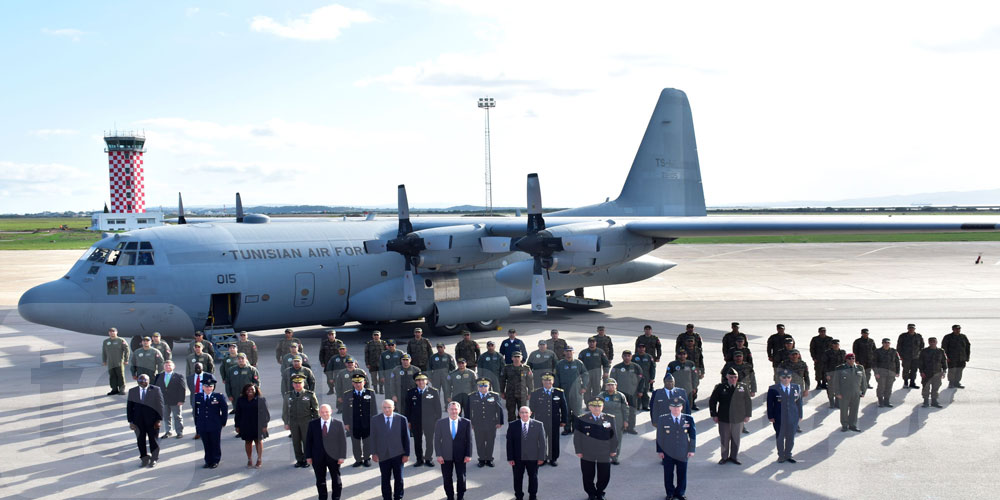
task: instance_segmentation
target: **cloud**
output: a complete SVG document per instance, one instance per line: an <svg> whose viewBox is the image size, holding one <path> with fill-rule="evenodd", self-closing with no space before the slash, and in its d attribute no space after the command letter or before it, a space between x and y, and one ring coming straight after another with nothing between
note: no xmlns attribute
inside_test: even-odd
<svg viewBox="0 0 1000 500"><path fill-rule="evenodd" d="M86 34L86 32L76 29L52 29L44 28L40 31L44 34L52 36L63 37L69 37L73 42L78 42L82 36Z"/></svg>
<svg viewBox="0 0 1000 500"><path fill-rule="evenodd" d="M932 44L919 44L924 48L934 51L949 53L992 51L1000 49L1000 26L994 26L985 31L978 36L974 38L948 42Z"/></svg>
<svg viewBox="0 0 1000 500"><path fill-rule="evenodd" d="M284 24L266 16L256 16L252 19L250 27L253 31L268 33L281 37L308 41L331 40L335 39L340 35L342 30L348 28L353 24L374 21L374 18L364 11L333 4L317 9L299 18L291 20Z"/></svg>
<svg viewBox="0 0 1000 500"><path fill-rule="evenodd" d="M186 9L185 10L185 14L187 17L191 17L199 13L200 12L200 8L196 7L190 7Z"/></svg>
<svg viewBox="0 0 1000 500"><path fill-rule="evenodd" d="M29 134L41 137L58 136L76 135L80 132L78 130L68 129L39 129L35 130L29 131Z"/></svg>
<svg viewBox="0 0 1000 500"><path fill-rule="evenodd" d="M0 192L9 204L17 205L19 200L32 205L39 199L50 200L80 196L93 198L100 196L101 190L107 188L106 177L102 175L95 177L93 173L68 165L56 163L19 163L7 161L0 161ZM3 211L10 211L10 207L5 207Z"/></svg>

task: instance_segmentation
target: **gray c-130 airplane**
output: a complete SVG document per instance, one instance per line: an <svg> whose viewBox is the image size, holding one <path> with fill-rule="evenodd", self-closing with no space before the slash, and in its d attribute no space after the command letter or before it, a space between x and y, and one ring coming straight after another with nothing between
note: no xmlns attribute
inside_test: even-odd
<svg viewBox="0 0 1000 500"><path fill-rule="evenodd" d="M423 217L410 220L404 185L399 185L399 221L314 219L276 223L261 215L238 215L236 221L186 222L181 203L178 224L114 234L93 245L62 278L32 288L21 296L17 311L29 322L100 336L113 326L128 334L147 335L156 330L168 338L188 337L196 330L258 330L297 326L423 319L438 332L451 334L467 327L479 331L490 330L517 305L531 304L531 311L544 315L549 304L584 308L609 306L606 302L567 296L585 287L638 282L677 265L645 254L681 236L778 234L997 231L997 221L978 217L785 216L781 217L707 217L690 107L684 91L663 89L619 197L612 201L543 215L538 174L527 175L527 218Z"/></svg>

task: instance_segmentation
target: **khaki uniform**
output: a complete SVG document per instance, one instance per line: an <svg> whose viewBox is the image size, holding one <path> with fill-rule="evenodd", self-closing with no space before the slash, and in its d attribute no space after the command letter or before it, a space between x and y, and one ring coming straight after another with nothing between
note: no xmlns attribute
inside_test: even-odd
<svg viewBox="0 0 1000 500"><path fill-rule="evenodd" d="M145 374L149 376L151 384L157 374L163 372L163 364L165 360L159 350L151 348L147 349L140 348L133 353L130 360L130 368L132 376L136 378L141 374Z"/></svg>
<svg viewBox="0 0 1000 500"><path fill-rule="evenodd" d="M530 394L534 387L532 371L528 366L524 365L519 366L507 365L504 368L500 378L500 393L504 395L506 403L507 415L508 420L511 420L517 416L518 408L527 405L529 400Z"/></svg>
<svg viewBox="0 0 1000 500"><path fill-rule="evenodd" d="M304 450L309 422L319 416L318 411L319 403L315 394L307 389L300 392L291 391L284 394L283 401L283 409L282 418L285 425L289 426L294 454L297 462L306 462Z"/></svg>
<svg viewBox="0 0 1000 500"><path fill-rule="evenodd" d="M106 364L109 375L109 384L112 391L123 392L125 388L124 367L128 365L131 353L128 342L120 337L111 338L109 337L102 342L102 363Z"/></svg>
<svg viewBox="0 0 1000 500"><path fill-rule="evenodd" d="M865 380L864 367L856 364L852 367L846 363L837 367L830 375L830 389L833 394L841 396L840 403L840 417L842 429L857 428L858 412L860 404L860 398L865 395L867 388Z"/></svg>

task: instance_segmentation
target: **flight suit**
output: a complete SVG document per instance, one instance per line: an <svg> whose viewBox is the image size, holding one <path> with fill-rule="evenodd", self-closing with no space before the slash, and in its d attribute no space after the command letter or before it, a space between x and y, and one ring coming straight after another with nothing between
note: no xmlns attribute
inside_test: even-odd
<svg viewBox="0 0 1000 500"><path fill-rule="evenodd" d="M200 355L192 353L187 356L186 361L187 373L194 373L194 367L195 363L201 363L203 368L203 372L211 373L215 374L215 366L213 356L204 352ZM224 373L222 376L225 377Z"/></svg>
<svg viewBox="0 0 1000 500"><path fill-rule="evenodd" d="M605 356L609 359L614 359L614 353L613 342L610 336L606 335L598 335L591 336L591 338L595 339L596 347L604 352Z"/></svg>
<svg viewBox="0 0 1000 500"><path fill-rule="evenodd" d="M298 344L298 350L300 354L304 354L304 345L298 338L293 337L289 339L283 338L278 341L275 351L275 356L276 362L280 365L282 365L283 358L285 355L290 353L290 345L294 344Z"/></svg>
<svg viewBox="0 0 1000 500"><path fill-rule="evenodd" d="M541 387L541 377L546 374L554 375L557 362L555 354L551 351L547 350L543 351L539 349L533 352L528 356L526 364L532 370L534 377L533 379L534 387Z"/></svg>
<svg viewBox="0 0 1000 500"><path fill-rule="evenodd" d="M613 416L603 412L596 420L590 411L576 417L574 437L574 448L576 453L581 455L581 473L583 481L584 489L591 498L602 498L610 480L610 468L611 456L619 447L620 435L614 430L618 427Z"/></svg>
<svg viewBox="0 0 1000 500"><path fill-rule="evenodd" d="M290 391L284 394L282 418L284 424L290 427L292 444L296 462L302 463L306 461L304 450L308 428L308 423L319 416L318 412L319 404L318 400L313 392L309 390L304 390L300 392Z"/></svg>
<svg viewBox="0 0 1000 500"><path fill-rule="evenodd" d="M512 356L515 351L521 352L522 356L522 361L527 361L528 352L525 345L522 340L515 338L513 340L507 337L501 344L499 348L499 352L503 357L505 364L512 364Z"/></svg>
<svg viewBox="0 0 1000 500"><path fill-rule="evenodd" d="M614 416L614 431L618 437L614 451L619 455L624 434L624 424L629 421L634 422L634 415L623 393L617 390L613 395L606 391L602 391L598 396L604 403L604 413ZM618 457L611 458L612 463L618 463Z"/></svg>
<svg viewBox="0 0 1000 500"><path fill-rule="evenodd" d="M702 375L706 373L705 369L703 352L701 348L697 347L689 348L685 346L681 348L687 353L687 361L693 362L698 370L699 375Z"/></svg>
<svg viewBox="0 0 1000 500"><path fill-rule="evenodd" d="M383 391L387 399L391 399L390 389L388 384L392 378L392 374L397 368L401 366L401 359L403 355L398 349L394 351L387 349L380 354L378 371Z"/></svg>
<svg viewBox="0 0 1000 500"><path fill-rule="evenodd" d="M787 370L792 373L792 383L796 384L803 390L808 391L810 384L810 380L808 375L809 371L807 363L801 359L797 362L787 360L779 366L779 370Z"/></svg>
<svg viewBox="0 0 1000 500"><path fill-rule="evenodd" d="M454 359L449 353L435 353L430 358L428 365L428 374L432 386L439 389L443 389L446 380L449 374L458 368Z"/></svg>
<svg viewBox="0 0 1000 500"><path fill-rule="evenodd" d="M948 360L948 373L949 387L959 387L964 369L970 357L971 351L970 342L965 334L952 332L944 336L941 343L941 348L944 350Z"/></svg>
<svg viewBox="0 0 1000 500"><path fill-rule="evenodd" d="M398 405L403 403L403 400L409 390L416 387L414 377L422 372L418 367L412 365L406 369L399 365L388 373L388 378L386 386L386 398L396 398Z"/></svg>
<svg viewBox="0 0 1000 500"><path fill-rule="evenodd" d="M343 391L338 391L336 388L336 382L340 375L346 366L346 360L349 355L346 354L343 356L336 354L329 357L326 362L322 363L323 368L329 390L327 394L339 394ZM340 406L338 405L337 409L340 410Z"/></svg>
<svg viewBox="0 0 1000 500"><path fill-rule="evenodd" d="M335 339L331 341L327 338L321 342L321 346L319 352L319 361L320 365L325 367L331 358L339 354L339 348L345 345L344 342L339 339Z"/></svg>
<svg viewBox="0 0 1000 500"><path fill-rule="evenodd" d="M894 348L880 348L875 351L874 365L877 381L876 390L879 406L886 406L890 404L890 398L895 378L900 375L900 358L897 352Z"/></svg>
<svg viewBox="0 0 1000 500"><path fill-rule="evenodd" d="M102 342L102 363L106 364L109 376L109 384L112 391L119 393L124 392L125 386L124 369L129 363L131 352L127 341L120 337L111 338L109 337Z"/></svg>
<svg viewBox="0 0 1000 500"><path fill-rule="evenodd" d="M901 360L902 368L902 376L904 380L904 386L915 386L915 381L918 371L918 359L920 351L925 347L924 341L920 333L909 334L908 332L904 332L897 338L896 348Z"/></svg>
<svg viewBox="0 0 1000 500"><path fill-rule="evenodd" d="M829 381L832 375L832 371L838 368L840 365L845 363L846 352L841 349L831 349L826 350L823 356L823 364L825 377ZM840 403L835 397L835 391L827 384L827 390L828 400L831 408L839 407Z"/></svg>
<svg viewBox="0 0 1000 500"><path fill-rule="evenodd" d="M415 447L415 459L430 462L433 457L434 445L434 430L436 422L442 417L443 405L443 400L438 390L428 385L423 391L416 387L410 389L406 394L403 413L406 417L410 426L410 432L413 438Z"/></svg>
<svg viewBox="0 0 1000 500"><path fill-rule="evenodd" d="M383 351L387 350L385 342L381 340L377 340L372 339L367 342L365 346L365 363L372 377L373 390L377 393L384 393L384 385L380 377L381 363L381 356Z"/></svg>
<svg viewBox="0 0 1000 500"><path fill-rule="evenodd" d="M251 383L259 388L260 384L258 369L248 364L244 367L236 366L228 370L227 378L225 383L226 393L235 400L240 396L243 387Z"/></svg>
<svg viewBox="0 0 1000 500"><path fill-rule="evenodd" d="M874 352L876 348L874 340L870 338L865 338L862 336L854 341L852 345L852 350L856 357L856 362L864 367L865 371L865 381L867 387L871 387L871 382L872 369L874 365Z"/></svg>
<svg viewBox="0 0 1000 500"><path fill-rule="evenodd" d="M655 381L656 371L656 364L652 355L648 354L634 354L632 358L632 363L638 365L642 370L643 377L639 383L638 392L638 406L639 410L649 410L650 406L650 391L653 390L653 381Z"/></svg>
<svg viewBox="0 0 1000 500"><path fill-rule="evenodd" d="M477 363L477 375L481 378L486 378L490 380L491 384L491 389L495 389L499 387L499 378L505 365L503 355L497 352L493 352L487 351L480 356Z"/></svg>
<svg viewBox="0 0 1000 500"><path fill-rule="evenodd" d="M508 421L516 418L518 414L518 409L528 403L529 396L534 387L531 369L525 365L518 366L510 365L506 365L500 379L499 392L505 396Z"/></svg>
<svg viewBox="0 0 1000 500"><path fill-rule="evenodd" d="M574 417L582 411L582 398L581 389L585 389L589 388L589 380L590 376L583 362L578 359L574 360L561 359L557 364L554 385L564 391L570 416L568 420L566 428L564 432L567 434L573 431Z"/></svg>
<svg viewBox="0 0 1000 500"><path fill-rule="evenodd" d="M948 371L948 360L944 350L936 347L926 347L920 351L918 358L918 368L922 378L922 394L924 402L924 406L927 406L929 395L933 406L938 406L938 392L940 388L942 379L942 374Z"/></svg>
<svg viewBox="0 0 1000 500"><path fill-rule="evenodd" d="M628 430L631 432L635 430L635 418L639 407L638 403L639 401L638 394L640 385L644 379L641 366L631 362L627 363L622 362L614 366L611 371L611 378L615 379L617 383L617 392L625 396L630 410L627 415ZM607 405L604 411L608 411Z"/></svg>
<svg viewBox="0 0 1000 500"><path fill-rule="evenodd" d="M356 462L370 461L372 453L371 432L371 418L379 414L377 409L375 393L369 389L363 389L359 395L353 388L347 391L339 393L344 402L343 420L351 437L353 455Z"/></svg>
<svg viewBox="0 0 1000 500"><path fill-rule="evenodd" d="M830 377L830 392L841 396L840 403L840 418L842 429L857 428L858 414L860 403L860 398L865 395L867 388L865 381L864 368L856 363L853 367L845 363L836 368L832 373L827 373Z"/></svg>
<svg viewBox="0 0 1000 500"><path fill-rule="evenodd" d="M282 392L289 392L293 390L291 378L296 375L300 375L306 378L303 388L309 391L315 391L316 383L316 379L311 369L307 367L303 366L297 370L293 367L289 367L284 373L282 379Z"/></svg>
<svg viewBox="0 0 1000 500"><path fill-rule="evenodd" d="M202 341L194 340L188 344L188 352L194 352L194 348L195 344L201 344L203 353L210 353L214 352L214 347L212 343L206 339L200 340ZM237 352L243 352L242 350Z"/></svg>
<svg viewBox="0 0 1000 500"><path fill-rule="evenodd" d="M137 379L139 375L145 374L148 375L150 380L155 380L155 376L159 373L163 372L163 367L164 359L160 351L151 347L147 349L142 348L138 349L133 353L130 360L130 367L132 376Z"/></svg>
<svg viewBox="0 0 1000 500"><path fill-rule="evenodd" d="M477 391L469 395L469 404L465 414L472 424L478 459L482 462L489 462L494 460L493 456L497 427L504 424L503 408L501 404L499 394L489 390L485 395Z"/></svg>
<svg viewBox="0 0 1000 500"><path fill-rule="evenodd" d="M560 454L560 444L559 440L561 424L566 424L570 416L568 410L566 396L563 390L553 386L550 390L539 388L532 392L528 405L531 409L534 419L542 422L548 442L546 458L549 462L556 462Z"/></svg>
<svg viewBox="0 0 1000 500"><path fill-rule="evenodd" d="M817 388L826 387L827 383L825 375L827 369L824 365L824 355L830 347L833 338L827 335L816 335L811 339L810 344L809 351L814 364L815 377L818 383ZM837 364L828 368L833 369Z"/></svg>
<svg viewBox="0 0 1000 500"><path fill-rule="evenodd" d="M691 407L696 407L695 402L697 395L697 390L700 384L701 374L705 372L699 370L698 365L689 358L683 364L678 360L671 361L668 365L667 370L674 378L675 386L684 389L690 398L688 402ZM686 407L685 412L690 411Z"/></svg>
<svg viewBox="0 0 1000 500"><path fill-rule="evenodd" d="M300 353L293 355L289 353L282 356L280 366L281 364L281 370L284 371L291 367L293 363L295 357L301 358L302 362L302 366L307 367L311 367L308 356L300 352Z"/></svg>
<svg viewBox="0 0 1000 500"><path fill-rule="evenodd" d="M221 365L219 370L219 374L223 382L227 382L228 374L232 368L238 366L238 355L231 355L227 352L222 360ZM188 363L188 373L194 373L194 364L200 361L203 365L203 371L207 371L203 360L194 360L193 362L189 354Z"/></svg>
<svg viewBox="0 0 1000 500"><path fill-rule="evenodd" d="M477 366L477 362L481 353L478 343L472 340L464 340L458 342L455 347L455 356L456 360L460 358L466 360L467 368L471 370L475 370Z"/></svg>
<svg viewBox="0 0 1000 500"><path fill-rule="evenodd" d="M429 341L425 338L421 337L419 340L415 338L411 339L407 345L407 352L411 358L411 364L426 372L428 368L429 359L433 354L434 350Z"/></svg>
<svg viewBox="0 0 1000 500"><path fill-rule="evenodd" d="M596 347L592 349L588 347L580 352L578 359L583 362L589 376L587 388L586 399L588 401L597 396L603 389L604 379L607 375L610 369L610 361L604 351Z"/></svg>
<svg viewBox="0 0 1000 500"><path fill-rule="evenodd" d="M161 340L160 342L151 342L151 348L157 349L162 355L164 360L172 360L172 351L169 345L165 342Z"/></svg>
<svg viewBox="0 0 1000 500"><path fill-rule="evenodd" d="M249 340L243 341L237 341L237 349L238 353L246 354L248 363L252 366L256 367L258 360L258 352L256 344L253 340ZM203 351L207 353L211 351Z"/></svg>
<svg viewBox="0 0 1000 500"><path fill-rule="evenodd" d="M638 336L635 342L635 351L638 351L639 346L642 345L646 346L646 354L650 356L655 360L661 359L662 353L662 346L660 341L657 336L652 334L648 335L644 333Z"/></svg>

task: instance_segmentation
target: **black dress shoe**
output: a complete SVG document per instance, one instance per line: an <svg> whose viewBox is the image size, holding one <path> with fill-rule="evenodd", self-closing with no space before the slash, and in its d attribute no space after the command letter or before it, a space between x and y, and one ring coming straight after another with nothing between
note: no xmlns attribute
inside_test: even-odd
<svg viewBox="0 0 1000 500"><path fill-rule="evenodd" d="M363 462L359 461L355 461L351 466L355 468L363 466Z"/></svg>
<svg viewBox="0 0 1000 500"><path fill-rule="evenodd" d="M796 463L798 462L794 459L790 457L786 459L787 462L792 463Z"/></svg>
<svg viewBox="0 0 1000 500"><path fill-rule="evenodd" d="M549 460L549 465L554 467L558 466L556 460L551 460L550 462Z"/></svg>
<svg viewBox="0 0 1000 500"><path fill-rule="evenodd" d="M743 433L741 434L749 434L750 432L744 427L741 432Z"/></svg>
<svg viewBox="0 0 1000 500"><path fill-rule="evenodd" d="M485 461L481 460L479 460L476 467L481 468L485 466Z"/></svg>
<svg viewBox="0 0 1000 500"><path fill-rule="evenodd" d="M157 461L155 460L150 460L148 466L150 468L152 468L156 465Z"/></svg>
<svg viewBox="0 0 1000 500"><path fill-rule="evenodd" d="M960 384L956 384L954 388L963 389L965 388L965 386Z"/></svg>
<svg viewBox="0 0 1000 500"><path fill-rule="evenodd" d="M943 408L943 406L936 402L934 402L930 405L933 407L938 408Z"/></svg>
<svg viewBox="0 0 1000 500"><path fill-rule="evenodd" d="M371 461L369 460L364 460L363 465L364 463L364 467L370 467L371 465Z"/></svg>
<svg viewBox="0 0 1000 500"><path fill-rule="evenodd" d="M493 460L490 460L486 462L486 465L491 468L495 466Z"/></svg>
<svg viewBox="0 0 1000 500"><path fill-rule="evenodd" d="M861 432L861 430L855 426L851 426L850 425L849 430L856 432Z"/></svg>
<svg viewBox="0 0 1000 500"><path fill-rule="evenodd" d="M620 463L616 456L615 458L612 458L611 463L613 465L620 465Z"/></svg>
<svg viewBox="0 0 1000 500"><path fill-rule="evenodd" d="M728 462L728 458L723 458L719 460L718 463L720 465L726 464Z"/></svg>
<svg viewBox="0 0 1000 500"><path fill-rule="evenodd" d="M219 464L218 463L214 463L209 466L210 469L214 469L218 468Z"/></svg>
<svg viewBox="0 0 1000 500"><path fill-rule="evenodd" d="M109 391L106 395L115 395L119 394L119 391L115 390L111 390L113 391Z"/></svg>
<svg viewBox="0 0 1000 500"><path fill-rule="evenodd" d="M141 457L141 466L139 467L147 467L149 463L150 460L149 457Z"/></svg>
<svg viewBox="0 0 1000 500"><path fill-rule="evenodd" d="M159 439L165 439L171 436L172 434L169 432L167 432L161 436L160 437Z"/></svg>
<svg viewBox="0 0 1000 500"><path fill-rule="evenodd" d="M728 459L728 461L736 465L742 465L741 462L736 459L731 457L731 458Z"/></svg>
<svg viewBox="0 0 1000 500"><path fill-rule="evenodd" d="M797 427L796 432L797 433L801 433L803 432L801 428Z"/></svg>
<svg viewBox="0 0 1000 500"><path fill-rule="evenodd" d="M779 463L784 463L788 460L784 458L780 458L776 461Z"/></svg>
<svg viewBox="0 0 1000 500"><path fill-rule="evenodd" d="M203 468L207 468L205 469L211 468L211 464L207 464L207 463L203 465Z"/></svg>
<svg viewBox="0 0 1000 500"><path fill-rule="evenodd" d="M422 459L416 459L412 465L413 468L420 467L422 464Z"/></svg>

